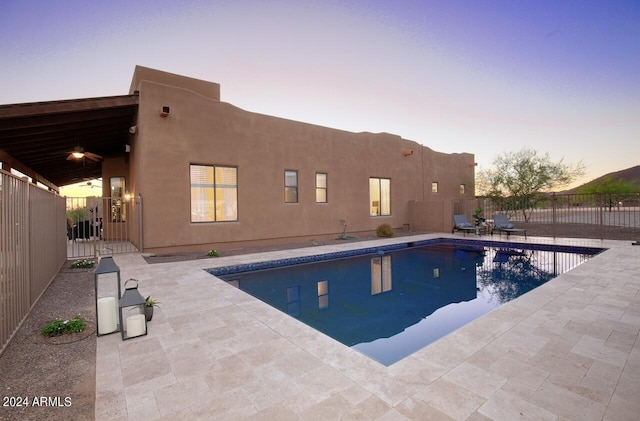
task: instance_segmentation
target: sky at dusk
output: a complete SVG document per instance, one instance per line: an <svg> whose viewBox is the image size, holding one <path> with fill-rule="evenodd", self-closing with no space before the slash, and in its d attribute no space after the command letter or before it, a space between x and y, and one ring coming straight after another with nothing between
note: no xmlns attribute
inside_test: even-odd
<svg viewBox="0 0 640 421"><path fill-rule="evenodd" d="M246 110L356 132L389 132L444 153L467 152L475 154L479 169L490 168L495 156L528 147L567 163L583 162L588 172L576 185L609 172L640 165L640 1L527 1L331 1L216 1L212 0L62 1L3 0L0 4L0 104L6 104L127 94L135 64L220 83L222 100Z"/></svg>

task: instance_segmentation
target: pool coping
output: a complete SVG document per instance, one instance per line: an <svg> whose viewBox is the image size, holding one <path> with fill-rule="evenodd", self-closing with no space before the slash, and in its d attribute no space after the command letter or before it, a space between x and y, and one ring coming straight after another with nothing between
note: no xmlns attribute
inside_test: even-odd
<svg viewBox="0 0 640 421"><path fill-rule="evenodd" d="M265 270L326 261L366 255L372 255L386 252L430 245L441 244L462 245L528 249L546 251L562 251L572 253L580 253L596 255L606 250L606 248L598 247L535 244L507 241L482 240L439 237L425 240L410 241L373 247L355 248L350 250L322 253L307 256L286 258L255 262L214 267L205 269L209 274L216 276L224 276L262 270ZM528 247L522 247L524 243Z"/></svg>

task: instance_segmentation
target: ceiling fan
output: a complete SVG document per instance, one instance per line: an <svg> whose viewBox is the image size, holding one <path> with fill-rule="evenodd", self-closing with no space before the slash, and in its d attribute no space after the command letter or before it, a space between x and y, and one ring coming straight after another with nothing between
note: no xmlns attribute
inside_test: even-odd
<svg viewBox="0 0 640 421"><path fill-rule="evenodd" d="M69 160L77 159L82 159L86 158L97 162L103 159L103 157L97 154L85 151L82 147L78 145L70 152L66 159Z"/></svg>
<svg viewBox="0 0 640 421"><path fill-rule="evenodd" d="M88 181L79 187L96 188L100 188L101 190L102 186L101 185L95 184L90 180Z"/></svg>

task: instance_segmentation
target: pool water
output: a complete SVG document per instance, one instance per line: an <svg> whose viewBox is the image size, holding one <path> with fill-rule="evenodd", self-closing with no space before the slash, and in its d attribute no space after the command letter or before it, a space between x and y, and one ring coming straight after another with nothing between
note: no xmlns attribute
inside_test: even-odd
<svg viewBox="0 0 640 421"><path fill-rule="evenodd" d="M585 261L590 257L587 252L571 253L567 251L496 247L473 244L457 244L437 243L432 245L377 252L353 257L251 272L219 276L242 290L354 349L387 366L396 362L501 305L539 286Z"/></svg>

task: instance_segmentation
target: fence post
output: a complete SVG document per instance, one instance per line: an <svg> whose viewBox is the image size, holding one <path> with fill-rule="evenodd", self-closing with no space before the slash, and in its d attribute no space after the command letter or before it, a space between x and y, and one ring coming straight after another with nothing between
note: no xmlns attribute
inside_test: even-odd
<svg viewBox="0 0 640 421"><path fill-rule="evenodd" d="M30 193L31 190L28 176L21 179L24 181L25 190L23 206L23 215L21 216L22 226L20 229L24 241L23 250L25 253L23 262L25 267L25 279L28 284L27 292L28 306L27 316L31 314L31 308L33 304L31 291L32 287L31 273L32 263L32 252L30 243L31 227L32 223L31 219L30 204L31 206Z"/></svg>
<svg viewBox="0 0 640 421"><path fill-rule="evenodd" d="M553 238L556 238L556 222L557 224L556 215L557 202L556 193L552 192L552 228Z"/></svg>
<svg viewBox="0 0 640 421"><path fill-rule="evenodd" d="M600 204L599 209L599 226L600 240L603 240L603 224L604 212L604 208L606 205L603 198L603 194L602 193L598 193L597 195L599 204Z"/></svg>

